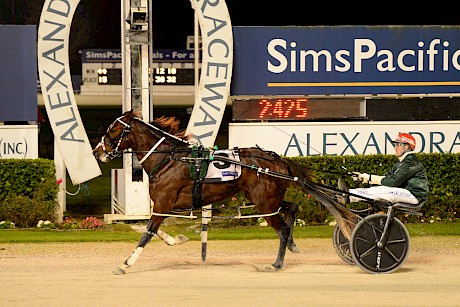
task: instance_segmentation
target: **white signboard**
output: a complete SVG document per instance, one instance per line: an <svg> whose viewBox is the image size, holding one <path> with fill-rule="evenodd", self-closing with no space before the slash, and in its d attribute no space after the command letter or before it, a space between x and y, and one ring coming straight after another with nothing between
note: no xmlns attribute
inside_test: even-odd
<svg viewBox="0 0 460 307"><path fill-rule="evenodd" d="M70 27L75 10L80 0L59 1L45 0L40 20L38 36L38 62L40 79L44 102L58 148L60 152L73 184L79 184L101 175L101 171L97 162L92 155L92 150L78 110L73 91L70 74L68 51Z"/></svg>
<svg viewBox="0 0 460 307"><path fill-rule="evenodd" d="M0 159L38 159L38 125L0 125Z"/></svg>
<svg viewBox="0 0 460 307"><path fill-rule="evenodd" d="M401 132L407 132L414 136L417 144L415 152L434 153L460 153L460 121L417 121L391 122L375 121L373 122L300 122L278 123L229 123L229 148L238 147L252 147L257 145L265 149L274 151L281 155L290 157L327 155L334 156L379 154L395 154L391 141Z"/></svg>
<svg viewBox="0 0 460 307"><path fill-rule="evenodd" d="M228 10L225 1L214 1L190 0L198 18L202 35L202 52L203 56L201 68L201 73L198 93L196 95L194 106L187 129L187 133L191 133L196 140L206 147L212 147L217 136L230 92L230 83L232 75L233 55L233 45L232 28Z"/></svg>

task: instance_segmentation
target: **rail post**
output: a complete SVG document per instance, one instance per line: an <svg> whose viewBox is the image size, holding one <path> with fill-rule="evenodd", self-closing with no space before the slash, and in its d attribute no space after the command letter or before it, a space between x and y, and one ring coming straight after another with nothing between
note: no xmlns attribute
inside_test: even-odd
<svg viewBox="0 0 460 307"><path fill-rule="evenodd" d="M202 263L205 263L206 260L207 248L208 221L211 219L212 215L212 204L210 204L202 207L202 224L201 235L202 251L201 255Z"/></svg>

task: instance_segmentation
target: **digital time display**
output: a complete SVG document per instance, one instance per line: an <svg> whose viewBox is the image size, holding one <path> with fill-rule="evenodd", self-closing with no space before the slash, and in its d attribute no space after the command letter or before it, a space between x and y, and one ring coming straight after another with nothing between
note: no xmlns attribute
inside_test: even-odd
<svg viewBox="0 0 460 307"><path fill-rule="evenodd" d="M260 107L259 109L260 111L258 115L259 119L265 119L269 118L276 119L288 119L292 118L297 119L306 119L308 116L307 99L303 98L293 99L286 98L288 99L278 99L274 100L266 99L261 99L258 103Z"/></svg>
<svg viewBox="0 0 460 307"><path fill-rule="evenodd" d="M360 113L361 99L324 99L292 98L261 98L259 99L233 100L233 120L238 121L265 121L269 120L274 121L296 121L316 119L327 119L354 118L363 117Z"/></svg>
<svg viewBox="0 0 460 307"><path fill-rule="evenodd" d="M194 85L194 76L195 72L194 69L183 68L167 67L159 67L153 69L153 85Z"/></svg>

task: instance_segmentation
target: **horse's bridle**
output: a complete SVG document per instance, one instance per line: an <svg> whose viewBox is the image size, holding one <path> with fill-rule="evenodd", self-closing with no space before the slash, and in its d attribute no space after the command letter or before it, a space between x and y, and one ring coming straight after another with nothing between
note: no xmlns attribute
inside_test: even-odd
<svg viewBox="0 0 460 307"><path fill-rule="evenodd" d="M115 122L111 124L107 130L106 134L101 138L100 144L105 154L111 159L121 156L121 152L118 151L118 149L121 144L121 143L125 137L129 134L131 130L131 126L127 123L126 123L121 120L122 116L113 121ZM109 130L112 128L113 124L117 121L123 125L123 130L116 137L112 138L108 135ZM106 144L110 146L112 149L109 153L106 148ZM109 140L109 142L106 141L106 136ZM127 138L126 140L128 142L129 142Z"/></svg>

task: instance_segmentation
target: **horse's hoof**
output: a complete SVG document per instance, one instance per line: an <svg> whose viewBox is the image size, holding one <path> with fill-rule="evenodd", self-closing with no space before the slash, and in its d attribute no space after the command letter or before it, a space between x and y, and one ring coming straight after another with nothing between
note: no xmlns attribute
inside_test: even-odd
<svg viewBox="0 0 460 307"><path fill-rule="evenodd" d="M189 241L189 238L181 234L180 234L174 238L175 244L181 244L186 242Z"/></svg>
<svg viewBox="0 0 460 307"><path fill-rule="evenodd" d="M122 275L126 273L124 270L118 267L113 271L113 274L118 275Z"/></svg>
<svg viewBox="0 0 460 307"><path fill-rule="evenodd" d="M292 246L288 246L288 249L293 253L299 253L300 251L296 245L290 245Z"/></svg>
<svg viewBox="0 0 460 307"><path fill-rule="evenodd" d="M275 266L272 265L269 265L261 267L253 266L256 270L256 271L261 272L275 272L280 270L280 269L275 267Z"/></svg>
<svg viewBox="0 0 460 307"><path fill-rule="evenodd" d="M272 265L269 265L265 267L265 271L268 272L275 272L280 270L280 268L278 268Z"/></svg>

